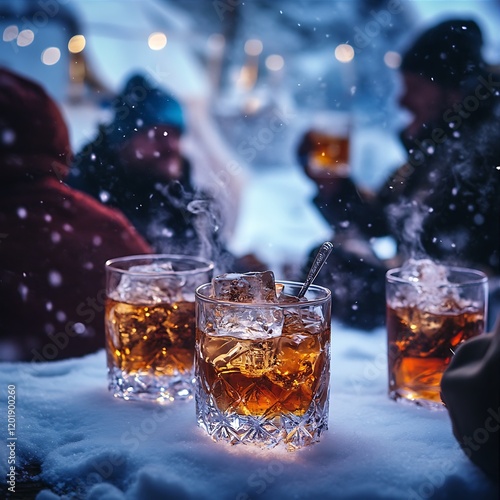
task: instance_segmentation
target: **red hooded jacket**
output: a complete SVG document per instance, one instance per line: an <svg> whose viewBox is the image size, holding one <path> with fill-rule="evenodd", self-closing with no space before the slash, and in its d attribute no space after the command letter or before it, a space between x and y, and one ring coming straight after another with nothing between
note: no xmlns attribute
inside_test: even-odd
<svg viewBox="0 0 500 500"><path fill-rule="evenodd" d="M67 126L55 103L40 86L5 69L0 68L0 360L52 360L88 354L104 346L105 261L111 258L133 254L153 253L150 248L121 213L104 206L92 198L63 184L71 158Z"/></svg>

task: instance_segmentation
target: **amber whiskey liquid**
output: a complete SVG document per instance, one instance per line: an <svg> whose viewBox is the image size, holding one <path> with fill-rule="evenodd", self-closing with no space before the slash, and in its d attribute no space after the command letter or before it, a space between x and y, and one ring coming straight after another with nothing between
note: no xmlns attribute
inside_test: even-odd
<svg viewBox="0 0 500 500"><path fill-rule="evenodd" d="M322 331L310 331L302 321L295 318L290 321L285 320L282 336L263 340L245 339L228 336L212 336L202 331L197 331L199 350L197 356L198 374L203 382L204 388L220 413L260 416L270 418L286 414L303 416L310 407L314 397L320 407L326 405L328 394L327 388L329 373L329 346L330 332L329 327ZM325 390L321 390L321 384L325 384Z"/></svg>
<svg viewBox="0 0 500 500"><path fill-rule="evenodd" d="M484 331L484 316L483 312L473 310L457 311L435 314L420 310L415 307L387 307L387 316L389 383L389 394L393 399L404 398L411 400L441 404L440 391L441 376L448 365L455 350L460 343L470 338L478 335Z"/></svg>
<svg viewBox="0 0 500 500"><path fill-rule="evenodd" d="M349 141L348 137L338 137L313 131L311 134L311 139L312 149L309 158L309 166L316 171L327 171L339 177L345 177L349 175Z"/></svg>
<svg viewBox="0 0 500 500"><path fill-rule="evenodd" d="M129 375L140 373L158 376L171 376L181 373L189 372L193 365L195 333L195 310L194 302L183 301L171 303L147 304L132 304L121 302L108 298L106 301L105 318L108 366L112 366Z"/></svg>

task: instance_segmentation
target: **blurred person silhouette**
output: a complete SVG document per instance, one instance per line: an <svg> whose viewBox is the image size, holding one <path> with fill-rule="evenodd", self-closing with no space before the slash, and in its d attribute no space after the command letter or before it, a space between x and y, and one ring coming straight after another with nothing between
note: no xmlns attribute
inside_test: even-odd
<svg viewBox="0 0 500 500"><path fill-rule="evenodd" d="M105 261L110 258L133 254L152 253L151 249L122 214L97 202L92 198L67 186L62 181L67 173L71 155L67 125L55 102L40 85L5 68L0 68L0 335L0 360L45 361L83 355L104 347L104 312Z"/></svg>
<svg viewBox="0 0 500 500"><path fill-rule="evenodd" d="M369 330L384 323L385 315L384 281L386 271L411 257L428 257L446 264L461 265L482 269L491 277L500 275L500 119L499 78L482 57L483 37L477 22L467 19L445 20L422 32L403 54L400 67L403 83L400 105L411 113L413 119L401 133L401 140L408 153L408 161L393 173L377 193L365 193L348 177L342 178L309 168L308 154L312 146L310 132L304 135L298 149L298 157L306 172L318 185L318 193L314 203L333 229L336 247L317 281L331 288L334 295L333 315L346 324ZM389 259L378 258L371 239L391 235L397 243L397 255Z"/></svg>
<svg viewBox="0 0 500 500"><path fill-rule="evenodd" d="M77 154L67 182L72 186L86 192L104 204L121 209L138 230L155 248L168 246L170 253L180 252L187 240L191 240L195 235L191 214L187 210L188 203L195 199L195 192L191 182L191 168L187 160L180 154L180 140L185 128L184 116L179 102L162 90L155 87L143 75L135 74L127 81L123 90L112 102L113 121L99 126L97 137Z"/></svg>
<svg viewBox="0 0 500 500"><path fill-rule="evenodd" d="M112 101L113 117L110 122L99 126L97 137L83 148L76 156L68 181L70 185L89 194L104 204L120 209L157 252L166 253L199 255L214 260L218 269L251 270L255 267L262 268L263 264L251 255L237 259L227 250L221 236L221 226L224 220L223 205L213 194L196 187L192 179L192 166L181 152L181 141L186 128L184 114L180 104L175 98L144 75L137 73L128 78L121 93Z"/></svg>

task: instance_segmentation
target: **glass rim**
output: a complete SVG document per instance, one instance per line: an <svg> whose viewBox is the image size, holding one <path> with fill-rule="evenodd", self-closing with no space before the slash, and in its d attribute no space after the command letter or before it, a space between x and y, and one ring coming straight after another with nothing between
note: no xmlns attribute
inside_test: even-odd
<svg viewBox="0 0 500 500"><path fill-rule="evenodd" d="M488 276L482 271L477 269L458 266L445 266L446 269L456 273L468 274L471 275L470 279L460 283L451 283L435 285L435 288L449 288L480 285L488 283ZM398 283L413 286L419 285L418 281L413 282L395 275L401 271L403 267L398 267L387 270L386 274L386 281L389 283ZM427 284L423 283L424 287Z"/></svg>
<svg viewBox="0 0 500 500"><path fill-rule="evenodd" d="M320 305L331 299L331 291L327 288L320 285L311 284L308 290L314 290L323 292L325 295L319 298L307 299L307 301L294 303L280 303L258 302L240 302L226 301L214 298L212 298L202 294L202 289L212 285L212 282L208 282L198 286L195 291L195 298L215 305L226 305L236 307L244 307L251 308L256 306L274 308L278 307L283 308L294 308L303 306ZM275 284L291 285L300 289L304 283L284 280L278 280Z"/></svg>
<svg viewBox="0 0 500 500"><path fill-rule="evenodd" d="M202 257L176 254L139 254L135 255L131 255L110 259L105 262L105 267L106 269L117 273L148 277L161 276L184 275L196 274L202 272L208 272L213 270L215 265L213 261ZM155 273L138 271L116 267L116 264L136 261L141 260L153 260L190 261L200 264L202 266L191 269L181 270L169 270L154 272Z"/></svg>

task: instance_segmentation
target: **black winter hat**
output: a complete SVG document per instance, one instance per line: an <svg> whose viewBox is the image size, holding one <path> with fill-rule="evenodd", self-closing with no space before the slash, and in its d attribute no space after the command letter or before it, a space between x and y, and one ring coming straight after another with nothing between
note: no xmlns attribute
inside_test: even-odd
<svg viewBox="0 0 500 500"><path fill-rule="evenodd" d="M450 88L459 88L465 86L466 82L475 77L484 73L486 65L481 53L483 38L480 28L474 20L453 19L442 22L423 32L407 50L403 57L400 70L416 73L428 78L440 85Z"/></svg>

